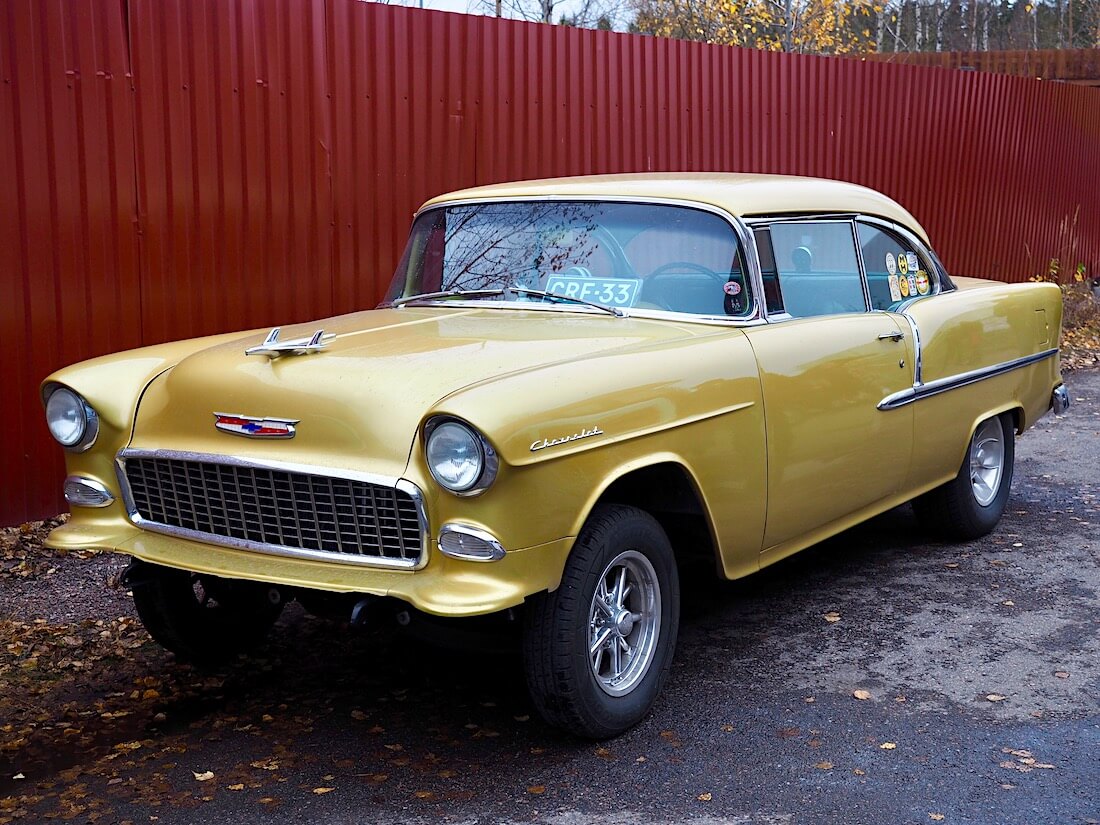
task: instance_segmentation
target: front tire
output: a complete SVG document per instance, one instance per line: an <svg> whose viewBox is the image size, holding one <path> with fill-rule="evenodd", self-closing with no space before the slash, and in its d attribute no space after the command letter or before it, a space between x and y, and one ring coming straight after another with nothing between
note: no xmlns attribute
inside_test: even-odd
<svg viewBox="0 0 1100 825"><path fill-rule="evenodd" d="M1014 466L1014 423L1010 412L981 421L974 432L956 479L914 500L914 509L921 521L936 532L950 539L963 541L977 539L991 532L1002 516L1009 496Z"/></svg>
<svg viewBox="0 0 1100 825"><path fill-rule="evenodd" d="M284 604L281 594L272 586L256 582L226 579L141 563L133 575L134 582L131 588L137 613L148 632L160 645L183 659L204 665L221 663L253 648L263 641L282 611Z"/></svg>
<svg viewBox="0 0 1100 825"><path fill-rule="evenodd" d="M557 590L537 596L529 604L524 626L524 659L528 686L535 706L546 722L583 738L602 739L618 735L638 723L652 707L667 676L673 658L679 621L679 580L672 548L661 526L647 513L631 506L609 505L596 508L576 541Z"/></svg>

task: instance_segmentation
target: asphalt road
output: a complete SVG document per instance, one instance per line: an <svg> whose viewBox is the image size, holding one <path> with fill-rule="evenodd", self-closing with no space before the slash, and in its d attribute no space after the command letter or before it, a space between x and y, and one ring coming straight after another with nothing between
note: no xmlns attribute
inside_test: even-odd
<svg viewBox="0 0 1100 825"><path fill-rule="evenodd" d="M58 735L58 761L91 793L111 797L109 821L180 823L270 822L627 823L1097 823L1100 817L1100 371L1069 375L1073 409L1061 420L1049 415L1018 442L1016 475L1006 517L992 536L953 546L930 541L904 506L745 581L723 584L703 570L686 575L681 639L669 685L651 717L629 734L600 746L568 739L541 724L528 703L517 658L510 653L445 652L382 627L353 632L291 609L265 651L216 678L203 677L155 653L146 667L186 688L155 707L162 716L134 721L148 758L119 772L110 786L100 770L81 775ZM77 702L131 689L108 674ZM102 755L119 746L105 740Z"/></svg>

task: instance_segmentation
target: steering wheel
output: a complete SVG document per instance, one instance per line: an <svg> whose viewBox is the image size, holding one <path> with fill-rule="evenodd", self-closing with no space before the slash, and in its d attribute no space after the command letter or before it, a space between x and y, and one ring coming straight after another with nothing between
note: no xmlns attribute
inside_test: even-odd
<svg viewBox="0 0 1100 825"><path fill-rule="evenodd" d="M671 311L677 311L666 299L663 291L657 289L655 295L650 298L649 289L662 279L666 280L674 274L682 274L685 270L705 275L716 282L718 289L723 290L723 297L739 304L741 296L729 296L724 293L725 284L729 282L729 278L726 273L718 272L695 262L683 261L673 261L661 265L654 269L645 280L643 295L647 300L653 300L664 309ZM743 285L742 280L736 280L739 284Z"/></svg>

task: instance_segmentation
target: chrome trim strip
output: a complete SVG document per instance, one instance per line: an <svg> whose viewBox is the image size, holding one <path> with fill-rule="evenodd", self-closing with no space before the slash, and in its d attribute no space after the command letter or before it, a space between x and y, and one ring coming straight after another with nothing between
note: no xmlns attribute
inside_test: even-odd
<svg viewBox="0 0 1100 825"><path fill-rule="evenodd" d="M447 523L442 526L436 545L442 554L449 557L466 561L485 562L500 561L506 554L506 550L496 537L484 530L470 525L459 523ZM492 550L492 555L488 557L471 556L453 552L449 552L442 547L442 537L449 533L457 533L471 536L489 545Z"/></svg>
<svg viewBox="0 0 1100 825"><path fill-rule="evenodd" d="M407 570L419 570L427 564L430 540L430 524L421 490L410 481L376 474L278 461L248 460L232 456L184 451L125 448L115 456L115 469L128 518L135 526L148 531L209 544L288 557L347 564L355 566ZM359 481L394 488L407 494L414 500L420 528L421 553L417 560L407 560L357 556L256 542L186 529L144 519L137 511L125 470L125 461L129 458L159 458L227 464L234 466L276 470Z"/></svg>
<svg viewBox="0 0 1100 825"><path fill-rule="evenodd" d="M63 493L67 502L75 506L90 508L100 508L108 506L115 502L115 497L107 487L96 479L75 475L70 475L64 480ZM68 496L68 487L70 483L81 485L102 496L104 500L94 504L82 502L75 502Z"/></svg>
<svg viewBox="0 0 1100 825"><path fill-rule="evenodd" d="M919 328L914 318L913 319L903 308L899 314L907 321L913 335L914 355L914 377L913 384L914 388L922 386L923 382L922 372L923 368L922 359L922 341L920 335Z"/></svg>
<svg viewBox="0 0 1100 825"><path fill-rule="evenodd" d="M876 407L880 410L892 410L927 397L940 394L1018 369L1052 357L1058 353L1058 348L1053 348L1041 352L964 373L939 379L892 394L883 399Z"/></svg>
<svg viewBox="0 0 1100 825"><path fill-rule="evenodd" d="M751 312L743 316L701 316L678 312L628 309L625 316L674 320L682 322L720 324L724 326L754 326L764 323L763 280L752 234L742 219L721 207L712 204L684 199L649 196L628 196L581 194L571 195L555 194L536 196L506 195L492 195L441 201L419 209L413 216L413 222L426 212L457 206L479 205L497 202L532 202L553 201L606 202L677 206L712 213L726 220L734 230L739 240L753 288L753 306ZM500 306L502 302L469 302L447 301L445 305L485 307L495 304ZM511 310L516 308L514 301L502 304ZM575 312L583 307L578 305L564 310ZM555 305L556 311L564 311L560 305Z"/></svg>

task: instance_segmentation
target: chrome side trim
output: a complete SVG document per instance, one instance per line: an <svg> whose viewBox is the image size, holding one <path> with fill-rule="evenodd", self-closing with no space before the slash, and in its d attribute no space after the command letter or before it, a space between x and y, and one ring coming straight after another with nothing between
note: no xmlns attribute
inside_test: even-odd
<svg viewBox="0 0 1100 825"><path fill-rule="evenodd" d="M1033 364L1058 354L1058 348L1052 348L1041 352L964 373L939 379L895 393L883 399L876 407L880 410L891 410L925 398L943 393L1012 371L1019 368Z"/></svg>
<svg viewBox="0 0 1100 825"><path fill-rule="evenodd" d="M492 562L505 558L506 550L496 537L483 529L460 523L447 523L441 527L437 547L443 555L460 560L480 562ZM456 533L470 536L483 542L491 548L492 555L488 557L482 557L453 552L449 552L444 549L442 541L444 535L450 533Z"/></svg>
<svg viewBox="0 0 1100 825"><path fill-rule="evenodd" d="M914 378L913 383L914 389L923 385L922 366L922 341L920 335L919 328L914 318L902 309L899 314L907 321L912 333L913 339L914 357Z"/></svg>
<svg viewBox="0 0 1100 825"><path fill-rule="evenodd" d="M366 567L407 570L419 570L427 564L431 539L429 522L422 492L415 484L406 480L375 474L280 461L248 460L232 456L184 451L125 448L115 456L115 470L128 518L136 526L147 531L209 544L287 557ZM408 494L415 504L420 530L421 553L417 560L409 560L355 556L257 542L182 528L144 519L137 511L125 470L125 463L128 458L161 458L188 461L203 461L237 466L276 470L347 479L391 487Z"/></svg>

